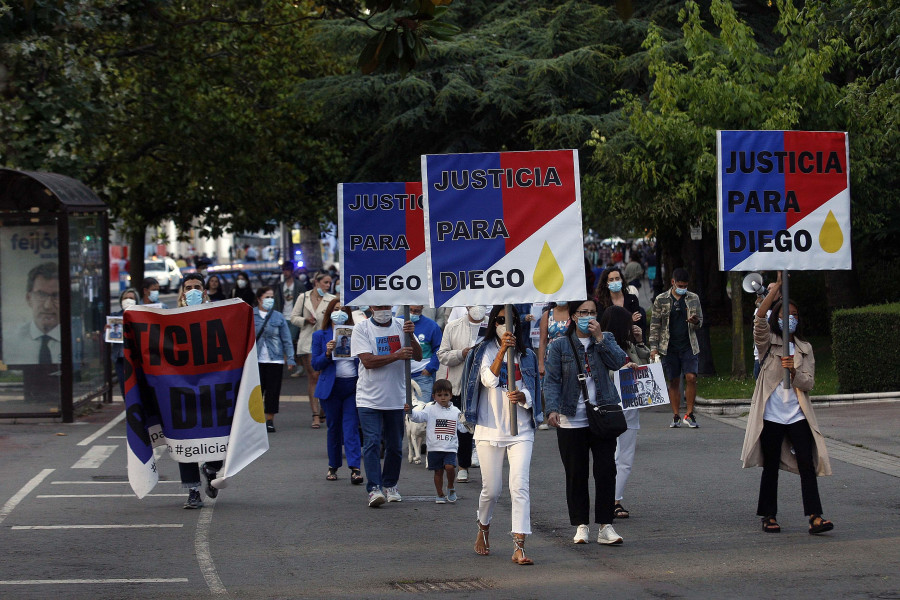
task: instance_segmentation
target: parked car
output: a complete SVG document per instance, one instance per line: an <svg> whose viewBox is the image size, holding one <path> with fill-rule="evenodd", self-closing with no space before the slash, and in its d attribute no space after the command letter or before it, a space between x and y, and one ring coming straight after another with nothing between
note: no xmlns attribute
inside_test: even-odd
<svg viewBox="0 0 900 600"><path fill-rule="evenodd" d="M174 260L168 257L146 259L144 271L145 277L153 277L159 282L161 291L165 293L178 290L182 280L183 276L181 271Z"/></svg>

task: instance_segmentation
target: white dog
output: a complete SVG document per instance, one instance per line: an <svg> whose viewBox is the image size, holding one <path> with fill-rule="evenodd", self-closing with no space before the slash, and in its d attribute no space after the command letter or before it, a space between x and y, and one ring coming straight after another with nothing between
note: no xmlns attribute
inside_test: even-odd
<svg viewBox="0 0 900 600"><path fill-rule="evenodd" d="M426 423L416 423L407 415L405 419L405 433L408 449L408 463L422 464L421 446L425 443L426 437ZM416 410L423 410L426 404L421 398L421 389L415 381L411 381L412 385L412 408Z"/></svg>

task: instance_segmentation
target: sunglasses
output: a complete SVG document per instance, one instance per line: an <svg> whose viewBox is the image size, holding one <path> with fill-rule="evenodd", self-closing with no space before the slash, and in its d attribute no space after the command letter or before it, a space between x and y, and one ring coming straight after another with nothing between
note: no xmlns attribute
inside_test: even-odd
<svg viewBox="0 0 900 600"><path fill-rule="evenodd" d="M495 319L495 324L500 325L505 325L506 321L505 316L497 316Z"/></svg>

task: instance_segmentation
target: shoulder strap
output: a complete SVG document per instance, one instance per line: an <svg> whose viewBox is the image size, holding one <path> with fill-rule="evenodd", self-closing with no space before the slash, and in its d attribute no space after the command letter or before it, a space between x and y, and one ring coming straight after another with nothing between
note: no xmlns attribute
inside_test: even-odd
<svg viewBox="0 0 900 600"><path fill-rule="evenodd" d="M269 310L264 320L262 326L256 336L256 341L258 342L261 336L264 331L267 324L274 310Z"/></svg>
<svg viewBox="0 0 900 600"><path fill-rule="evenodd" d="M589 402L589 395L586 383L586 377L583 371L581 363L577 353L577 351L571 336L566 335L575 359L578 377L585 402Z"/></svg>

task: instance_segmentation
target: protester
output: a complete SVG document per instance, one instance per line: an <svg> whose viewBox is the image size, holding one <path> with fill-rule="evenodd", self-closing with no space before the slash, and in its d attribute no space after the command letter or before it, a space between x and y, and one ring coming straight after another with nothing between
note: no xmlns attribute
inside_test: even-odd
<svg viewBox="0 0 900 600"><path fill-rule="evenodd" d="M306 291L298 279L294 277L294 263L291 261L284 261L281 266L282 274L280 284L274 287L275 295L275 310L277 310L287 317L291 316L293 309L295 300L300 297L303 292ZM291 335L292 342L295 349L299 336L300 328L289 321L288 325Z"/></svg>
<svg viewBox="0 0 900 600"><path fill-rule="evenodd" d="M618 306L612 306L603 311L600 320L601 330L612 333L617 345L626 352L631 362L638 365L645 365L649 363L650 349L642 342L643 334L640 327L633 322L632 315L625 309ZM628 429L617 438L615 459L616 473L614 516L619 519L629 518L630 514L623 506L624 491L632 470L636 446L637 432L640 427L640 409L625 410L624 413Z"/></svg>
<svg viewBox="0 0 900 600"><path fill-rule="evenodd" d="M422 350L422 359L413 363L411 367L411 378L419 385L422 398L431 398L434 380L439 364L439 358L436 351L441 346L442 336L441 329L436 322L422 314L423 305L413 305L409 307L411 320L415 325L414 333Z"/></svg>
<svg viewBox="0 0 900 600"><path fill-rule="evenodd" d="M751 403L742 451L743 467L763 466L756 514L762 518L762 531L773 533L780 532L781 528L776 519L779 468L799 474L804 513L809 517L809 534L821 534L833 529L833 523L823 518L816 476L832 475L824 437L817 422L808 393L814 387L815 363L813 351L803 332L803 324L798 307L793 301L789 302L789 321L786 325L793 339L792 346L785 347L782 302L772 305L780 298L781 276L780 272L777 281L768 287L768 293L756 311L754 322L754 340L763 359ZM786 391L782 388L785 368L790 370L791 388Z"/></svg>
<svg viewBox="0 0 900 600"><path fill-rule="evenodd" d="M307 376L307 389L312 418L311 427L319 430L322 414L318 399L315 394L315 390L319 374L311 365L311 346L313 333L321 327L328 305L336 297L326 292L332 284L331 276L326 272L320 272L315 276L313 289L302 294L295 302L289 320L300 329L298 337L296 353L299 357Z"/></svg>
<svg viewBox="0 0 900 600"><path fill-rule="evenodd" d="M614 515L616 472L615 458L616 439L602 438L591 431L588 422L586 402L595 405L620 404L619 398L610 376L610 371L619 369L629 364L628 357L616 342L612 333L604 332L597 320L597 304L592 300L569 303L571 314L577 318L577 323L565 336L554 341L549 348L544 385L548 422L557 429L558 445L566 476L566 495L570 524L576 527L574 542L578 544L588 543L590 533L590 496L588 488L590 460L593 456L593 473L595 489L594 508L594 521L599 524L598 543L615 545L622 544L623 540L612 527ZM585 399L581 376L589 396Z"/></svg>
<svg viewBox="0 0 900 600"><path fill-rule="evenodd" d="M552 302L548 305L548 309L542 315L540 323L540 337L538 355L538 368L541 376L543 377L545 373L545 360L548 346L554 340L566 334L572 324L569 315L569 310L566 301L560 301L556 302Z"/></svg>
<svg viewBox="0 0 900 600"><path fill-rule="evenodd" d="M356 324L351 342L351 356L360 360L356 397L359 418L363 433L363 459L367 477L368 506L375 508L387 502L399 502L403 499L397 488L402 458L402 442L405 429L404 412L406 393L406 380L403 360L422 360L422 351L414 334L414 323L392 318L389 305L371 306L373 317ZM405 334L409 334L410 346L403 345ZM384 442L384 463L382 468L380 456Z"/></svg>
<svg viewBox="0 0 900 600"><path fill-rule="evenodd" d="M428 470L433 470L436 493L435 503L440 504L455 503L458 498L454 486L458 443L457 432L467 432L459 409L451 404L452 386L448 380L441 379L436 381L433 387L433 403L428 403L423 410L412 410L410 416L411 420L418 423L426 423L426 444L428 449L427 460ZM447 479L447 496L443 491L444 472ZM408 413L412 408L406 404L405 408Z"/></svg>
<svg viewBox="0 0 900 600"><path fill-rule="evenodd" d="M670 428L678 428L682 421L679 417L681 400L680 383L683 374L686 400L686 412L682 422L693 429L698 427L693 411L696 395L696 376L698 368L699 345L696 332L702 325L703 316L699 298L696 294L688 291L689 274L684 268L678 268L673 271L670 290L658 295L654 301L650 326L649 343L652 361L658 353L662 358L662 365L668 385L668 392L674 416Z"/></svg>
<svg viewBox="0 0 900 600"><path fill-rule="evenodd" d="M198 509L203 507L203 501L200 493L201 479L200 475L201 469L207 481L205 491L208 498L216 498L219 490L210 484L216 478L218 470L222 467L224 461L211 461L200 465L196 463L178 463L182 488L188 490L188 498L184 505L184 509ZM182 287L177 303L178 307L195 306L209 302L202 276L197 273L193 273L185 276L182 282Z"/></svg>
<svg viewBox="0 0 900 600"><path fill-rule="evenodd" d="M332 326L355 325L350 307L341 306L338 297L328 303L321 329L314 332L311 345L311 367L319 372L315 393L326 413L328 468L326 479L330 481L338 480L337 472L342 464L342 446L347 459L352 485L364 482L360 471L361 447L359 433L359 420L356 403L356 392L359 360L334 360L332 355L336 346Z"/></svg>
<svg viewBox="0 0 900 600"><path fill-rule="evenodd" d="M624 287L625 279L621 269L617 267L609 267L601 275L596 289L595 296L598 306L598 310L601 314L607 308L612 305L623 307L629 312L633 321L641 327L643 333L647 332L646 312L640 306L638 297L628 292Z"/></svg>
<svg viewBox="0 0 900 600"><path fill-rule="evenodd" d="M212 275L207 278L206 285L207 294L211 302L225 300L226 296L217 275Z"/></svg>
<svg viewBox="0 0 900 600"><path fill-rule="evenodd" d="M293 354L294 350L287 323L283 315L274 308L274 292L270 286L262 286L256 291L257 305L253 310L257 342L257 348L261 391L263 395L267 432L275 433L274 417L278 412L284 365L288 364L288 370L292 371L296 366Z"/></svg>
<svg viewBox="0 0 900 600"><path fill-rule="evenodd" d="M231 298L240 298L253 308L256 304L256 297L251 287L249 275L244 271L240 271L237 275L236 280L236 284L231 293Z"/></svg>
<svg viewBox="0 0 900 600"><path fill-rule="evenodd" d="M158 304L160 308L169 308L166 304L159 301L159 294L160 286L157 280L152 277L147 277L142 281L141 290L142 297L140 303L144 305L149 304Z"/></svg>
<svg viewBox="0 0 900 600"><path fill-rule="evenodd" d="M624 270L624 280L629 285L639 288L641 287L641 281L644 271L640 261L640 254L637 252L631 252L629 261L626 264Z"/></svg>
<svg viewBox="0 0 900 600"><path fill-rule="evenodd" d="M483 325L486 310L481 306L469 306L464 316L448 322L445 328L440 346L437 353L440 363L445 367L440 370L439 376L450 381L452 388L452 405L462 410L461 398L462 388L461 381L465 358L474 346L482 339L487 327ZM472 466L472 457L473 435L467 432L460 432L457 459L459 470L456 478L459 483L469 482L469 471Z"/></svg>
<svg viewBox="0 0 900 600"><path fill-rule="evenodd" d="M124 387L125 381L124 360L124 343L113 343L111 346L111 358L113 362L121 393L124 399L125 394ZM121 311L113 312L111 316L121 316L129 308L136 305L138 302L139 295L137 290L133 288L126 288L120 295L119 300Z"/></svg>
<svg viewBox="0 0 900 600"><path fill-rule="evenodd" d="M474 550L481 555L489 554L488 531L502 488L503 456L509 461L509 484L512 503L512 533L514 541L513 562L520 565L535 564L524 554L525 537L531 534L529 476L535 429L543 420L540 385L536 356L526 345L522 328L516 327L518 312L511 306L513 324L507 324L503 305L492 308L484 340L467 358L466 364L471 366L464 381L465 420L475 426L474 436L481 462L482 484L478 512L478 533ZM515 364L513 375L516 391L509 391L506 355L509 348L513 349ZM517 418L518 435L513 436L510 429L511 414Z"/></svg>

